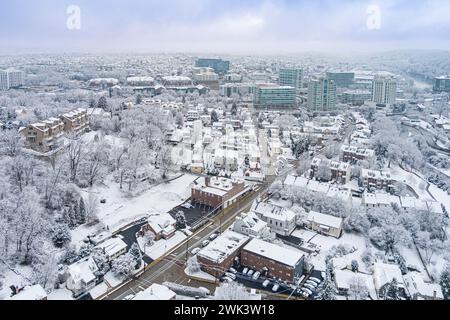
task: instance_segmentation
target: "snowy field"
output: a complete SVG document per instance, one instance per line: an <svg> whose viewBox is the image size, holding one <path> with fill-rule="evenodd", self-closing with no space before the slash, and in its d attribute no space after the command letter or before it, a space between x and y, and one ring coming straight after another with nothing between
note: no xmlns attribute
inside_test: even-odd
<svg viewBox="0 0 450 320"><path fill-rule="evenodd" d="M177 206L181 204L189 198L191 193L190 184L199 177L189 174L185 174L180 177L167 183L162 183L152 187L146 191L135 197L131 197L129 194L120 189L117 183L106 183L106 185L97 186L89 190L83 190L86 199L90 191L99 199L106 199L106 204L99 204L98 218L109 231L113 232L130 223L150 214L156 214L165 213ZM78 243L84 239L88 234L97 232L101 226L88 227L81 226L72 231L73 242Z"/></svg>
<svg viewBox="0 0 450 320"><path fill-rule="evenodd" d="M412 188L421 200L434 200L426 190L427 182L412 173L408 172L397 166L391 168L391 175L394 180L405 183Z"/></svg>

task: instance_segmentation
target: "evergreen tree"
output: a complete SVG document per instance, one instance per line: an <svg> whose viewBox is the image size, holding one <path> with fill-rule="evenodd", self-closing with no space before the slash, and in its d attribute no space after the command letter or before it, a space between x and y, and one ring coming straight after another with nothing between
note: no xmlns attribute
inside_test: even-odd
<svg viewBox="0 0 450 320"><path fill-rule="evenodd" d="M103 96L99 98L97 105L97 107L102 109L106 111L107 111L108 107L108 103L106 97Z"/></svg>
<svg viewBox="0 0 450 320"><path fill-rule="evenodd" d="M214 109L211 113L211 121L212 123L217 122L219 121L217 112Z"/></svg>
<svg viewBox="0 0 450 320"><path fill-rule="evenodd" d="M186 219L184 214L181 210L176 213L175 221L176 219L176 228L179 229L185 229L186 227Z"/></svg>
<svg viewBox="0 0 450 320"><path fill-rule="evenodd" d="M231 114L234 116L237 114L238 108L236 103L234 102L233 102L231 110Z"/></svg>
<svg viewBox="0 0 450 320"><path fill-rule="evenodd" d="M141 267L142 261L142 256L141 252L137 243L133 243L128 252L134 258L136 262L136 264L135 268L138 269Z"/></svg>
<svg viewBox="0 0 450 320"><path fill-rule="evenodd" d="M333 265L331 260L331 256L326 257L326 276L322 286L323 286L317 297L318 300L336 300L336 295L337 291L333 278Z"/></svg>
<svg viewBox="0 0 450 320"><path fill-rule="evenodd" d="M58 223L53 225L50 232L51 234L51 238L55 246L59 248L63 247L66 243L69 243L71 239L71 235L69 229L66 224L62 224Z"/></svg>
<svg viewBox="0 0 450 320"><path fill-rule="evenodd" d="M450 300L450 265L447 265L441 274L440 279L440 287L441 285L443 295L445 300Z"/></svg>
<svg viewBox="0 0 450 320"><path fill-rule="evenodd" d="M136 104L139 105L142 103L142 99L143 100L141 95L139 93L136 97Z"/></svg>
<svg viewBox="0 0 450 320"><path fill-rule="evenodd" d="M400 300L400 291L398 286L398 282L395 277L393 280L386 285L385 290L384 296L384 300Z"/></svg>
<svg viewBox="0 0 450 320"><path fill-rule="evenodd" d="M85 200L81 197L80 196L79 205L78 203L77 220L76 218L77 225L81 225L85 223L86 223L86 207L84 201Z"/></svg>

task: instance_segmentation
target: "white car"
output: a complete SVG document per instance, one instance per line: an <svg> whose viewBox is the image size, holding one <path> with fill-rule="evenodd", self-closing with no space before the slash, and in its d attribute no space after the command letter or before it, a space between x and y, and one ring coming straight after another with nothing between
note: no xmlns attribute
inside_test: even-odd
<svg viewBox="0 0 450 320"><path fill-rule="evenodd" d="M302 288L303 294L304 297L306 293L308 296L313 294L314 293L310 290L306 288Z"/></svg>
<svg viewBox="0 0 450 320"><path fill-rule="evenodd" d="M266 288L270 283L270 280L266 279L262 284L262 286Z"/></svg>
<svg viewBox="0 0 450 320"><path fill-rule="evenodd" d="M250 277L251 276L253 275L254 271L255 270L250 269L249 270L246 274L246 275Z"/></svg>
<svg viewBox="0 0 450 320"><path fill-rule="evenodd" d="M312 277L308 279L308 281L312 281L318 284L320 284L322 281L320 279L313 277Z"/></svg>
<svg viewBox="0 0 450 320"><path fill-rule="evenodd" d="M274 292L278 291L279 287L279 284L275 284L272 288L273 293Z"/></svg>
<svg viewBox="0 0 450 320"><path fill-rule="evenodd" d="M248 269L249 268L245 267L242 272L243 275L246 275L248 271Z"/></svg>
<svg viewBox="0 0 450 320"><path fill-rule="evenodd" d="M232 268L230 268L229 271L234 274L238 273L237 272L236 269Z"/></svg>
<svg viewBox="0 0 450 320"><path fill-rule="evenodd" d="M236 280L236 275L232 273L228 272L227 273L226 271L225 276L228 277L233 280Z"/></svg>
<svg viewBox="0 0 450 320"><path fill-rule="evenodd" d="M303 288L306 288L310 290L315 290L315 287L307 283L306 282L303 286Z"/></svg>
<svg viewBox="0 0 450 320"><path fill-rule="evenodd" d="M314 287L315 288L319 285L315 282L310 280L307 280L305 284L308 284Z"/></svg>
<svg viewBox="0 0 450 320"><path fill-rule="evenodd" d="M205 240L202 242L202 246L205 247L210 243L209 240Z"/></svg>
<svg viewBox="0 0 450 320"><path fill-rule="evenodd" d="M257 280L259 278L260 274L260 272L258 271L254 273L252 277L253 280Z"/></svg>
<svg viewBox="0 0 450 320"><path fill-rule="evenodd" d="M234 281L230 278L226 276L225 276L223 277L222 278L223 283L224 282L228 282L229 283Z"/></svg>
<svg viewBox="0 0 450 320"><path fill-rule="evenodd" d="M192 255L195 255L200 251L202 250L199 248L194 248L191 252Z"/></svg>
<svg viewBox="0 0 450 320"><path fill-rule="evenodd" d="M218 237L218 233L214 233L210 235L209 238L211 240L213 240Z"/></svg>

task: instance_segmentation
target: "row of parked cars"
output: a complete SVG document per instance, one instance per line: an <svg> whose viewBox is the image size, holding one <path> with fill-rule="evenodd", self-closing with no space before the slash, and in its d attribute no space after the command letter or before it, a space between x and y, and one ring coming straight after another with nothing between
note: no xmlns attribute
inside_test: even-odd
<svg viewBox="0 0 450 320"><path fill-rule="evenodd" d="M305 281L301 287L297 289L297 293L301 294L304 298L307 298L315 293L318 287L322 281L319 279L314 277L310 277L309 279Z"/></svg>

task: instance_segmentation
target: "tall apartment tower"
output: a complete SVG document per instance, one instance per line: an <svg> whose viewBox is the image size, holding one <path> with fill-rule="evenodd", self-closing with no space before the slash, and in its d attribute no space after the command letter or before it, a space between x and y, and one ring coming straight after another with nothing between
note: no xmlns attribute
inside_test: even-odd
<svg viewBox="0 0 450 320"><path fill-rule="evenodd" d="M10 69L6 70L0 70L0 90L7 90L11 88L15 88L20 87L24 85L24 72L16 70Z"/></svg>
<svg viewBox="0 0 450 320"><path fill-rule="evenodd" d="M308 89L308 109L311 111L329 111L334 109L336 105L336 85L334 81L329 79L323 78L318 79L314 79L309 82Z"/></svg>
<svg viewBox="0 0 450 320"><path fill-rule="evenodd" d="M372 101L376 103L383 104L391 104L395 103L396 99L397 84L395 80L391 78L376 77L373 81L372 88Z"/></svg>
<svg viewBox="0 0 450 320"><path fill-rule="evenodd" d="M280 86L287 86L294 87L298 93L301 88L302 88L303 82L303 71L302 69L294 68L281 68L279 71L279 82Z"/></svg>

